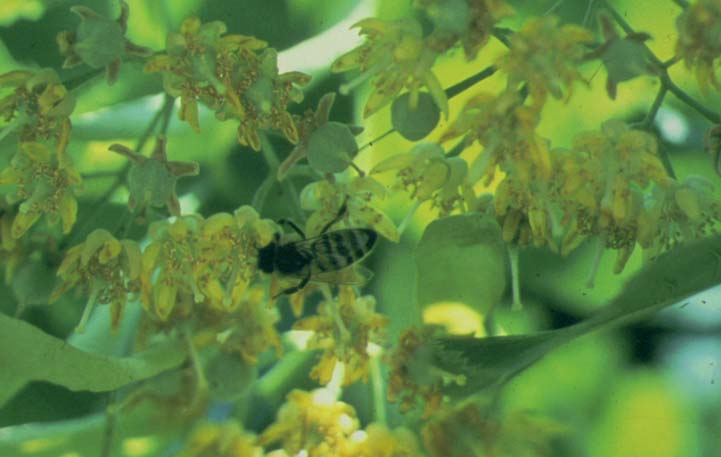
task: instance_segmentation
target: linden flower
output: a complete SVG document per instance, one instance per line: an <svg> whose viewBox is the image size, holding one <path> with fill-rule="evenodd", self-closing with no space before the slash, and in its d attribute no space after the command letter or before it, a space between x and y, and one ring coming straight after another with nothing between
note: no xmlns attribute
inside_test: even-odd
<svg viewBox="0 0 721 457"><path fill-rule="evenodd" d="M271 128L282 131L286 138L293 143L298 142L298 134L294 119L287 110L288 102L301 102L304 96L298 87L307 84L311 77L298 72L279 74L277 66L277 53L272 49L256 52L265 48L266 43L255 38L239 35L224 35L227 29L224 23L218 21L202 24L198 18L185 19L179 33L169 33L167 40L167 53L157 55L150 59L145 68L145 72L162 72L164 88L170 96L181 97L180 119L188 122L195 131L200 132L198 117L198 99L214 111L219 119L237 118L240 122L238 133L239 142L256 150L261 149L259 130Z"/></svg>
<svg viewBox="0 0 721 457"><path fill-rule="evenodd" d="M514 175L509 174L500 182L495 191L493 203L496 215L502 228L502 235L505 242L525 246L531 241L537 247L547 245L555 253L558 249L551 231L552 213L549 203L549 194L545 181L540 179L532 179L526 184Z"/></svg>
<svg viewBox="0 0 721 457"><path fill-rule="evenodd" d="M463 198L473 192L466 179L468 168L467 163L462 158L456 157L447 158L444 151L437 143L419 143L408 152L391 156L381 161L370 171L371 175L396 170L396 180L392 188L405 190L411 198L420 202L431 200L434 206L439 208L441 216L449 214L455 209L464 209L464 205L469 203Z"/></svg>
<svg viewBox="0 0 721 457"><path fill-rule="evenodd" d="M104 67L106 71L108 84L111 85L116 81L123 58L128 56L147 57L153 52L149 49L133 44L124 36L127 30L127 21L130 9L125 1L120 1L120 17L113 21L82 5L75 6L69 9L79 16L81 20L76 32L62 31L57 36L57 40L60 50L60 54L66 57L62 68L71 68L83 62L93 68L99 69Z"/></svg>
<svg viewBox="0 0 721 457"><path fill-rule="evenodd" d="M0 76L0 90L8 87L12 88L12 93L0 99L0 115L8 125L0 131L0 140L14 130L19 129L20 142L30 142L44 140L56 140L58 150L64 150L69 140L71 125L69 117L75 107L75 100L61 82L56 72L50 68L40 70L35 73L27 71L13 71Z"/></svg>
<svg viewBox="0 0 721 457"><path fill-rule="evenodd" d="M426 448L432 457L464 457L476 454L482 449L482 455L513 456L541 456L552 455L552 443L564 430L560 425L548 419L535 416L526 412L514 412L501 417L488 406L482 404L476 399L471 399L435 414L422 428L422 437Z"/></svg>
<svg viewBox="0 0 721 457"><path fill-rule="evenodd" d="M435 26L428 39L428 44L439 52L447 51L459 41L461 42L467 59L472 61L477 55L479 50L488 42L495 24L503 18L513 14L513 10L504 2L497 0L414 0L414 6L423 10Z"/></svg>
<svg viewBox="0 0 721 457"><path fill-rule="evenodd" d="M178 457L264 457L263 448L257 445L257 437L253 434L242 429L239 423L228 421L224 423L208 423L196 426L187 440L182 450L178 453Z"/></svg>
<svg viewBox="0 0 721 457"><path fill-rule="evenodd" d="M506 90L497 96L484 93L478 95L469 100L458 117L440 139L442 143L461 136L466 145L470 145L475 141L483 146L483 151L470 163L468 180L473 183L483 179L487 185L494 179L497 168L517 174L523 182L528 182L533 175L546 179L550 176L551 160L547 143L534 132L540 120L538 112L531 107L524 106L517 91Z"/></svg>
<svg viewBox="0 0 721 457"><path fill-rule="evenodd" d="M416 435L409 429L400 427L390 431L385 425L377 423L372 423L367 426L362 439L356 439L354 435L348 442L349 446L338 454L341 457L421 457L425 454L421 452Z"/></svg>
<svg viewBox="0 0 721 457"><path fill-rule="evenodd" d="M300 198L303 209L314 211L309 218L306 227L306 234L315 235L324 227L336 217L342 205L346 204L346 212L342 219L346 219L351 227L368 226L390 240L396 242L401 238L397 228L391 219L373 205L375 199L384 198L388 190L379 182L368 176L350 178L352 179L346 183L332 183L326 180L314 182L307 185L301 192Z"/></svg>
<svg viewBox="0 0 721 457"><path fill-rule="evenodd" d="M149 231L151 242L143 252L141 282L141 302L146 311L163 321L167 321L173 311L176 317L183 318L191 314L193 303L199 301L204 297L194 279L193 267L196 255L195 247L198 243L199 234L202 226L202 217L195 215L178 217L174 222L161 221L151 224Z"/></svg>
<svg viewBox="0 0 721 457"><path fill-rule="evenodd" d="M288 394L286 403L280 408L275 422L268 427L260 436L259 443L264 446L278 442L289 455L307 455L311 457L337 457L342 449L347 447L351 434L357 430L359 426L355 411L351 405L338 401L328 400L320 391L308 392L293 390Z"/></svg>
<svg viewBox="0 0 721 457"><path fill-rule="evenodd" d="M706 92L710 84L716 89L721 90L714 66L721 55L721 43L717 38L721 32L721 4L716 0L698 0L691 5L685 8L678 17L676 23L678 31L678 40L676 46L676 54L683 58L688 69L693 68L701 90Z"/></svg>
<svg viewBox="0 0 721 457"><path fill-rule="evenodd" d="M360 28L359 34L368 36L366 43L336 59L331 66L332 72L343 72L357 68L366 75L362 78L373 77L374 89L365 105L363 117L367 118L391 102L402 89L406 88L410 92L411 109L417 106L420 88L426 87L439 109L448 117L448 99L439 81L431 69L439 53L430 48L424 39L421 25L417 21L408 18L396 21L388 21L368 17L352 26Z"/></svg>
<svg viewBox="0 0 721 457"><path fill-rule="evenodd" d="M707 181L699 177L688 177L681 183L676 183L668 187L654 186L652 195L646 199L644 207L638 219L638 242L644 249L644 256L653 258L661 252L667 250L684 241L699 239L714 233L714 228L721 219L721 206L713 194L713 186Z"/></svg>
<svg viewBox="0 0 721 457"><path fill-rule="evenodd" d="M367 380L369 364L367 349L369 343L381 344L383 337L382 332L388 321L386 317L374 312L376 301L371 295L357 298L352 294L340 294L342 298L337 301L325 301L318 306L318 315L305 318L298 321L292 326L296 330L310 330L315 332L308 342L309 349L324 349L320 361L310 373L311 378L316 379L322 384L330 382L336 362L342 362L346 367L343 385L348 385L362 377Z"/></svg>
<svg viewBox="0 0 721 457"><path fill-rule="evenodd" d="M109 304L111 308L111 321L113 330L117 330L121 320L124 307L130 296L137 294L141 288L139 280L142 259L140 249L137 243L131 240L116 240L111 233L103 229L97 229L89 234L84 242L69 249L56 274L62 279L61 284L54 290L50 298L52 303L71 288L80 287L88 297L84 313L77 327L77 332L82 332L93 309L96 304Z"/></svg>
<svg viewBox="0 0 721 457"><path fill-rule="evenodd" d="M12 227L12 237L19 238L44 215L52 226L61 220L63 233L68 234L75 223L78 205L74 195L81 183L81 178L64 149L54 153L50 152L47 147L39 143L21 143L20 149L13 157L9 166L0 172L0 185L14 185L16 189L5 197L9 204L21 202Z"/></svg>
<svg viewBox="0 0 721 457"><path fill-rule="evenodd" d="M199 244L196 249L195 260L193 266L193 275L198 286L199 291L205 298L209 307L223 311L234 311L239 304L256 272L257 257L256 256L258 247L266 245L272 241L276 229L271 221L261 219L256 211L251 206L243 206L236 210L234 214L222 213L214 214L204 222L199 235Z"/></svg>
<svg viewBox="0 0 721 457"><path fill-rule="evenodd" d="M277 308L268 306L264 287L256 286L247 290L232 313L213 313L212 324L216 336L215 341L221 344L222 350L239 353L247 364L256 364L260 354L271 348L275 349L279 358L282 354L282 343L275 325L280 318Z"/></svg>
<svg viewBox="0 0 721 457"><path fill-rule="evenodd" d="M508 90L518 90L523 83L527 83L533 102L533 108L540 109L543 105L548 93L558 99L562 98L565 86L567 100L571 95L573 82L577 80L584 81L577 68L586 54L585 45L592 43L594 37L586 29L573 25L558 26L558 18L551 16L528 20L521 29L510 37L510 48L507 54L498 61L498 67L508 74Z"/></svg>
<svg viewBox="0 0 721 457"><path fill-rule="evenodd" d="M388 400L394 402L400 399L400 410L405 413L420 401L425 401L424 415L428 416L440 407L443 397L442 390L443 378L432 366L433 349L432 348L434 331L429 328L418 329L410 328L401 334L398 347L391 356L389 362L390 371L388 383Z"/></svg>
<svg viewBox="0 0 721 457"><path fill-rule="evenodd" d="M167 320L178 305L177 317L184 317L192 313L193 304L200 304L214 312L232 313L247 300L250 307L258 299L249 299L246 294L249 285L256 272L257 247L266 245L273 239L274 227L270 221L260 219L255 209L245 206L238 209L234 214L220 213L205 220L196 215L179 217L174 222L162 221L151 224L150 233L152 241L143 253L142 302L147 310L162 320ZM263 320L266 326L268 317L264 316Z"/></svg>
<svg viewBox="0 0 721 457"><path fill-rule="evenodd" d="M565 213L562 224L567 228L561 248L562 253L570 252L587 235L599 235L607 247L619 250L614 270L618 273L622 270L636 243L640 216L643 206L643 190L652 184L665 188L670 186L673 180L667 176L665 169L658 157L655 137L644 132L631 130L622 122L610 119L603 124L600 132L590 132L579 134L574 141L574 153L565 155L559 161L560 171L555 182L559 189L561 204Z"/></svg>

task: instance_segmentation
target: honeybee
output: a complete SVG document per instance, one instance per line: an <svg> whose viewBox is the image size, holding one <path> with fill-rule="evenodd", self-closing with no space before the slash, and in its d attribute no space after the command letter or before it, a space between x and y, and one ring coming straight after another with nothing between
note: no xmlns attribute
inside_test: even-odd
<svg viewBox="0 0 721 457"><path fill-rule="evenodd" d="M337 282L333 273L341 271L365 258L370 252L374 246L378 236L377 232L371 229L363 228L349 228L329 231L330 227L337 222L345 211L345 204L336 218L325 226L317 237L306 238L304 233L296 224L289 220L281 220L280 223L290 226L302 239L297 241L282 241L280 233L276 233L273 241L258 250L258 268L265 273L278 273L284 276L289 276L302 278L296 286L285 289L278 294L291 294L303 289L312 279L323 282Z"/></svg>

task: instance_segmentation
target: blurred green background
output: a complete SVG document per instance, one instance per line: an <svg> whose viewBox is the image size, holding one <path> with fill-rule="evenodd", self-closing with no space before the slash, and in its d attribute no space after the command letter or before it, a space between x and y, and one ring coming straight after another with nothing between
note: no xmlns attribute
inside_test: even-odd
<svg viewBox="0 0 721 457"><path fill-rule="evenodd" d="M721 457L721 288L715 288L658 314L653 318L616 331L591 333L554 352L507 385L502 394L504 409L531 411L557 423L562 431L554 442L554 456L625 457ZM314 75L304 102L294 110L299 113L315 105L322 94L336 89L346 78L327 72L333 59L359 42L349 25L364 16L401 17L410 7L410 0L130 0L129 40L158 51L164 48L165 36L191 14L205 21L223 20L231 33L255 35L280 51L281 71L299 70ZM592 242L565 258L532 247L521 253L521 278L525 309L518 314L502 309L497 320L508 334L562 327L585 318L621 289L624 282L642 263L637 251L622 275L612 275L613 255L605 255L593 290L584 287L595 251ZM0 456L95 456L104 430L105 395L73 392L45 383L32 383L0 410ZM168 131L170 158L200 162L201 176L180 181L178 191L184 211L207 215L249 204L267 169L262 156L236 144L234 124L216 122L211 112L201 111L201 135L174 118ZM82 173L119 170L125 159L106 151L110 143L133 144L162 103L160 77L143 73L141 64L125 63L117 83L109 91L103 79L96 79L79 92L70 151ZM113 0L1 0L0 5L0 74L14 69L53 66L65 81L84 75L88 68L60 70L62 60L54 43L57 32L75 28L78 19L68 9L78 2L103 14L114 15L118 6ZM648 76L620 84L616 101L609 100L604 89L605 71L597 61L581 68L590 85L577 87L570 103L552 100L545 109L540 132L558 146L569 146L575 133L594 129L612 116L630 121L641 119L655 97L658 81ZM710 124L669 95L659 113L654 126L679 178L698 174L713 182L720 198L719 182L703 149L703 134ZM402 316L415 269L409 258L431 214L423 206L399 245L381 244L369 262L376 275L369 288L377 295L380 311L391 317L391 336L399 333L392 316ZM675 19L681 9L670 0L621 0L611 2L634 28L652 35L649 46L663 61L673 56L676 36ZM179 448L184 432L149 422L150 412L141 408L119 418L117 441L122 456L171 456ZM528 17L555 13L564 22L583 24L599 33L593 0L516 0L510 2L518 14L505 25L515 29ZM359 114L368 92L361 88L347 96L338 96L331 116L336 120L366 126L358 144L363 144L390 128L388 109L362 122ZM53 272L36 265L21 269L13 283L1 286L0 311L12 315L18 302L42 303L43 290L37 290L38 297L22 296L32 283L51 290ZM70 334L80 315L83 305L68 298L52 306L33 306L24 317L47 332L63 338ZM505 49L493 40L475 62L465 62L460 51L443 57L435 69L445 88L491 64ZM365 167L388 155L409 149L412 144L393 134L362 153L357 162ZM670 70L676 84L715 111L721 96L699 93L694 78L679 63ZM94 203L110 184L110 177L87 180L80 201L79 221L94 210ZM129 341L122 333L110 342L101 342L108 334L90 332L74 343L96 348L100 343L108 353L123 353ZM467 98L480 90L494 92L504 85L502 78L496 75L451 100L451 119ZM263 217L286 217L289 198L276 187L269 198ZM118 194L100 224L114 229L114 215L124 211L126 195ZM387 202L387 210L399 223L410 203L399 196ZM4 167L15 146L11 140L0 142L0 162ZM274 144L282 158L290 151L289 145L279 138ZM443 119L429 139L437 138L447 124ZM81 223L70 239L83 239ZM363 398L351 388L346 399ZM366 420L363 404L356 405L362 420ZM305 181L296 179L298 189Z"/></svg>

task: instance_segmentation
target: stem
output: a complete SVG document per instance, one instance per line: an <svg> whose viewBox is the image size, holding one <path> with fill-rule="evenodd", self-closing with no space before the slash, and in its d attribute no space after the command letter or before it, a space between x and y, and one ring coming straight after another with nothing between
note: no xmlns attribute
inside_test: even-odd
<svg viewBox="0 0 721 457"><path fill-rule="evenodd" d="M448 88L445 91L447 98L451 99L460 93L466 90L477 83L486 79L493 75L497 71L497 67L491 65L477 73L472 75Z"/></svg>
<svg viewBox="0 0 721 457"><path fill-rule="evenodd" d="M655 119L656 115L662 104L664 100L665 96L667 92L667 87L663 84L662 84L654 100L652 105L649 110L644 119L641 123L639 127L644 130L646 130L651 126Z"/></svg>
<svg viewBox="0 0 721 457"><path fill-rule="evenodd" d="M398 228L399 235L402 235L409 225L415 213L423 202L417 199L409 210L399 225Z"/></svg>
<svg viewBox="0 0 721 457"><path fill-rule="evenodd" d="M519 256L519 251L518 246L512 245L507 245L507 250L510 262L512 286L512 311L522 311L522 306L520 290Z"/></svg>
<svg viewBox="0 0 721 457"><path fill-rule="evenodd" d="M96 304L99 291L99 288L96 286L90 286L92 287L81 318L75 329L75 333L84 333L86 325L93 311Z"/></svg>
<svg viewBox="0 0 721 457"><path fill-rule="evenodd" d="M116 418L117 409L115 405L117 397L117 391L111 391L108 396L108 404L105 413L105 424L102 439L101 450L100 457L110 457L112 454L112 448L117 416Z"/></svg>
<svg viewBox="0 0 721 457"><path fill-rule="evenodd" d="M710 110L694 99L681 89L666 76L666 88L680 100L696 111L712 123L717 124L721 123L721 119L718 114Z"/></svg>
<svg viewBox="0 0 721 457"><path fill-rule="evenodd" d="M602 257L605 251L605 241L602 237L597 240L596 250L589 275L585 284L587 288L592 289L595 287L595 280Z"/></svg>
<svg viewBox="0 0 721 457"><path fill-rule="evenodd" d="M360 147L358 152L359 152L367 148L372 146L377 142L383 139L389 135L395 132L395 128L390 128L390 129L383 133L379 136Z"/></svg>
<svg viewBox="0 0 721 457"><path fill-rule="evenodd" d="M269 139L265 133L260 133L261 143L261 151L269 168L267 180L270 180L270 184L267 185L268 189L258 197L258 204L262 207L272 185L276 183L277 177L277 172L280 162L274 149ZM296 188L291 179L284 179L280 184L289 197L292 201L292 207L296 217L304 221L305 217L300 205L299 195Z"/></svg>
<svg viewBox="0 0 721 457"><path fill-rule="evenodd" d="M372 391L375 421L383 424L387 424L386 399L383 377L381 372L380 355L371 356L370 361L370 372L372 387Z"/></svg>

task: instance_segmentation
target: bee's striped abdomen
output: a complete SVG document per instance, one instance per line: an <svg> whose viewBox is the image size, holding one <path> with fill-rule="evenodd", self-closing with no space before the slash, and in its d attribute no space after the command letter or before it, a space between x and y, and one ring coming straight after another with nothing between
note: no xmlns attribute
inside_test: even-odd
<svg viewBox="0 0 721 457"><path fill-rule="evenodd" d="M321 271L335 271L348 266L364 258L371 250L374 245L378 235L375 231L367 229L343 229L326 233L317 238L313 243L312 248L314 256L314 265Z"/></svg>

